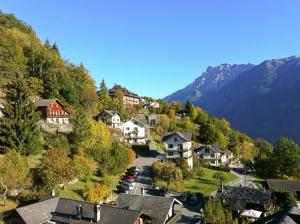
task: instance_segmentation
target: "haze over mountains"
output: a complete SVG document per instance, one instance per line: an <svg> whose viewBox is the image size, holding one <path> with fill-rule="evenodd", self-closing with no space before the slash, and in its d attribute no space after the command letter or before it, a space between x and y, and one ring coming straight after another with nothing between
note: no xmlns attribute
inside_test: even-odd
<svg viewBox="0 0 300 224"><path fill-rule="evenodd" d="M246 133L252 137L257 138L261 137L273 143L281 136L287 136L300 143L300 57L293 56L288 58L269 60L265 61L258 65L247 64L245 65L234 65L224 64L214 67L208 67L206 71L190 85L166 97L165 100L170 101L180 101L185 102L189 100L194 104L202 107L212 114L218 117L223 117L229 120L234 128Z"/></svg>

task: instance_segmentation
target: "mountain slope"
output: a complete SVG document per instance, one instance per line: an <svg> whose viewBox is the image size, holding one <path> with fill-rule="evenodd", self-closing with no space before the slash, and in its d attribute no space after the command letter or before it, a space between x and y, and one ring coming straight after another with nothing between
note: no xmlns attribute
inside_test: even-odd
<svg viewBox="0 0 300 224"><path fill-rule="evenodd" d="M255 65L249 64L235 65L225 64L220 65L215 67L209 66L206 71L191 84L180 90L166 97L165 100L170 101L168 102L175 101L180 101L184 102L188 101L195 102L202 98L204 98L209 95L217 92L233 80L240 74L245 71L247 71Z"/></svg>
<svg viewBox="0 0 300 224"><path fill-rule="evenodd" d="M285 59L269 60L264 62L250 70L243 73L221 90L217 96L207 98L205 102L201 101L195 102L195 104L201 105L214 115L227 118L231 122L232 126L248 134L253 137L262 137L273 143L281 136L286 136L300 142L300 88L300 57L290 57Z"/></svg>
<svg viewBox="0 0 300 224"><path fill-rule="evenodd" d="M261 137L273 143L281 136L286 136L291 138L300 143L300 85L300 57L294 57L272 60L268 60L241 73L216 92L197 99L193 103L204 108L217 117L223 117L229 120L234 128L246 133L252 137L256 138Z"/></svg>

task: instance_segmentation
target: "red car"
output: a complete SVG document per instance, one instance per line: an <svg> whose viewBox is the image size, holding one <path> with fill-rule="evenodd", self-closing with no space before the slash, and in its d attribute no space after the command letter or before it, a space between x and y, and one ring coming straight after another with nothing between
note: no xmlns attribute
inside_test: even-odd
<svg viewBox="0 0 300 224"><path fill-rule="evenodd" d="M131 176L127 176L126 179L131 180L136 180L137 178L137 176L135 175L129 175Z"/></svg>

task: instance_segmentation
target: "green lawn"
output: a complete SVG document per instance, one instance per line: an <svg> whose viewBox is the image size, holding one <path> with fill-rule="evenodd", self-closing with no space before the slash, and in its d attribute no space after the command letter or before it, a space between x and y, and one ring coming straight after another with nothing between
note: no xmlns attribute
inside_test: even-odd
<svg viewBox="0 0 300 224"><path fill-rule="evenodd" d="M11 200L7 200L6 202L6 206L4 206L4 202L3 199L0 199L0 214L4 212L6 212L16 208L17 206L17 204L13 201Z"/></svg>
<svg viewBox="0 0 300 224"><path fill-rule="evenodd" d="M197 178L193 178L184 180L184 185L186 193L187 192L197 193L201 193L206 196L210 195L213 192L218 189L219 185L219 184L213 177L214 174L222 171L211 170L213 169L202 168L204 171L204 175L200 178L202 179ZM227 183L234 180L238 178L234 175L228 172L222 172L226 177L226 182L224 183Z"/></svg>
<svg viewBox="0 0 300 224"><path fill-rule="evenodd" d="M93 176L85 182L81 181L76 182L75 184L69 185L66 186L64 190L60 187L56 187L55 190L56 194L61 197L67 198L75 200L84 200L83 196L82 198L82 193L83 193L87 184L90 184L104 181L105 182L104 178L102 178L97 176ZM111 186L112 190L116 188L117 184L119 183L120 177L116 176L117 177L112 177L111 184Z"/></svg>

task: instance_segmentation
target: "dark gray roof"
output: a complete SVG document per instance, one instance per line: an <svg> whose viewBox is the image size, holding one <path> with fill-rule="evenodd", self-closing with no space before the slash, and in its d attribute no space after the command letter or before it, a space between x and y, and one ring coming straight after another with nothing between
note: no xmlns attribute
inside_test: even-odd
<svg viewBox="0 0 300 224"><path fill-rule="evenodd" d="M116 114L120 116L120 114L118 112L110 110L104 110L97 116L100 116L104 114L107 114L111 116L117 115Z"/></svg>
<svg viewBox="0 0 300 224"><path fill-rule="evenodd" d="M53 198L46 200L30 205L18 208L16 210L25 223L32 224L38 224L43 223L50 220L52 216L51 214L56 208L58 204L59 200L59 198Z"/></svg>
<svg viewBox="0 0 300 224"><path fill-rule="evenodd" d="M53 101L59 101L56 99L37 99L35 102L36 106L41 107L46 107L50 105Z"/></svg>
<svg viewBox="0 0 300 224"><path fill-rule="evenodd" d="M136 195L120 194L118 197L116 204L117 204L117 207L123 208L127 208L131 210L138 210L147 215L151 217L155 222L156 223L161 224L165 223L166 220L168 216L168 213L173 204L174 204L175 200L174 198L161 197L157 196L146 196Z"/></svg>
<svg viewBox="0 0 300 224"><path fill-rule="evenodd" d="M194 151L197 152L201 151L202 149L209 148L212 152L217 153L223 152L222 151L220 148L218 144L213 144L215 145L202 145L195 149Z"/></svg>
<svg viewBox="0 0 300 224"><path fill-rule="evenodd" d="M294 207L281 211L266 217L253 222L253 224L266 224L264 223L271 224L296 224L300 223L300 209L295 207Z"/></svg>
<svg viewBox="0 0 300 224"><path fill-rule="evenodd" d="M171 137L175 135L179 136L180 137L189 142L190 141L192 140L192 132L170 132L166 133L163 137L163 141L165 141L169 139Z"/></svg>
<svg viewBox="0 0 300 224"><path fill-rule="evenodd" d="M140 98L137 94L136 94L128 90L120 85L114 85L113 88L109 89L109 94L111 95L115 95L117 91L118 90L122 90L123 94L126 96L137 98L141 99Z"/></svg>
<svg viewBox="0 0 300 224"><path fill-rule="evenodd" d="M268 187L270 190L277 191L286 191L294 193L299 192L300 192L300 180L288 180L272 179L268 179L267 182Z"/></svg>
<svg viewBox="0 0 300 224"><path fill-rule="evenodd" d="M78 201L74 200L55 197L55 198L48 199L34 204L16 209L17 212L26 224L38 224L43 223L48 221L52 221L60 223L71 224L76 223L81 224L94 223L94 208L96 204L83 201ZM122 223L127 224L134 224L138 218L142 215L142 212L133 210L123 209L105 205L101 205L101 216L99 224L118 224ZM82 219L80 220L76 218L76 209L80 204L82 207Z"/></svg>
<svg viewBox="0 0 300 224"><path fill-rule="evenodd" d="M271 196L271 192L269 191L255 189L246 187L242 187L224 186L224 188L223 192L219 192L217 193L217 197L221 199L223 201L224 199L228 206L232 206L231 205L235 208L236 204L245 205L249 203L249 204L253 204L265 206L270 203Z"/></svg>

